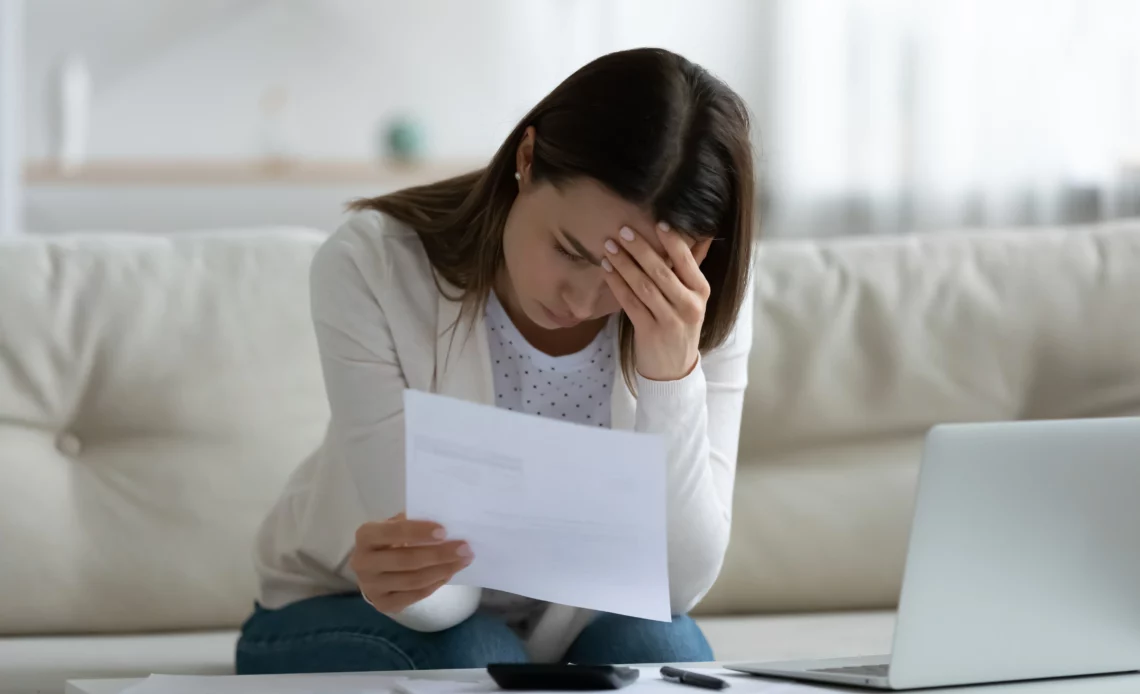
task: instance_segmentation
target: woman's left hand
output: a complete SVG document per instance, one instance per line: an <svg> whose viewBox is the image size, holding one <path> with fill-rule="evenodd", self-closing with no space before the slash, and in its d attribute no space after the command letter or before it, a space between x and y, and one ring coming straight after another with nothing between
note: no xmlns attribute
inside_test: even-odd
<svg viewBox="0 0 1140 694"><path fill-rule="evenodd" d="M696 365L699 357L699 340L710 288L699 266L707 253L713 239L701 239L690 249L683 236L662 222L654 230L667 253L668 262L641 236L628 227L623 227L618 235L605 243L607 255L602 261L607 284L633 325L636 369L643 378L658 381L673 381L686 377Z"/></svg>

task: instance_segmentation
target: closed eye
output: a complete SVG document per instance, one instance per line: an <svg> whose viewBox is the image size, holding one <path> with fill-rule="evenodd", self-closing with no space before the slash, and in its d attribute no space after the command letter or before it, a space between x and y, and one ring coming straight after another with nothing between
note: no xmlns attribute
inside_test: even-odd
<svg viewBox="0 0 1140 694"><path fill-rule="evenodd" d="M559 242L555 241L553 245L557 252L571 261L575 263L589 263L586 259L579 255L572 253L565 248Z"/></svg>

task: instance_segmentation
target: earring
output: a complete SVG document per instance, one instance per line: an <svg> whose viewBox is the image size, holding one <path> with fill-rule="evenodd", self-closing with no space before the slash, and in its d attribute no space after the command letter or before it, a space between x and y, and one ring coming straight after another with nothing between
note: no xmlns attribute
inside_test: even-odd
<svg viewBox="0 0 1140 694"><path fill-rule="evenodd" d="M514 177L517 181L521 181L521 173L517 171L516 171L514 175Z"/></svg>

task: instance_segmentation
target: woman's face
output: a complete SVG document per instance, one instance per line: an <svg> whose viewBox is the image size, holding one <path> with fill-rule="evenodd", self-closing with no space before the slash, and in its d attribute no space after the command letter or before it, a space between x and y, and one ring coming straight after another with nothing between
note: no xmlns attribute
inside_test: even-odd
<svg viewBox="0 0 1140 694"><path fill-rule="evenodd" d="M621 227L628 226L648 241L663 258L666 254L654 230L656 222L647 212L624 200L592 179L582 178L556 188L549 183L531 184L527 171L522 171L519 192L506 221L503 240L505 275L498 288L509 296L501 297L516 312L521 312L539 327L552 330L569 328L617 312L620 307L604 280L605 271L598 263L606 255L604 245L607 238L616 240Z"/></svg>

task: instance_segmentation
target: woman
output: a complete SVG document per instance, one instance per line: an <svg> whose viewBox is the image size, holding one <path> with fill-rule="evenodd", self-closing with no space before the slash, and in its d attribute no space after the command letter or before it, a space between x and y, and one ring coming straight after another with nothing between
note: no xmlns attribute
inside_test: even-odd
<svg viewBox="0 0 1140 694"><path fill-rule="evenodd" d="M684 614L710 589L721 566L729 535L732 490L751 325L747 292L752 242L753 171L746 110L737 95L703 69L665 50L641 49L607 55L578 70L525 116L483 171L354 203L355 214L317 252L311 274L312 310L332 417L322 448L298 469L259 533L256 561L261 583L259 605L243 628L236 659L241 673L452 668L525 660L598 663L711 660L712 654L697 625ZM546 603L495 591L446 584L472 560L471 548L436 524L403 518L404 471L402 391L408 387L592 426L612 426L663 435L668 445L667 498L671 623L642 620ZM358 485L362 470L384 485Z"/></svg>

